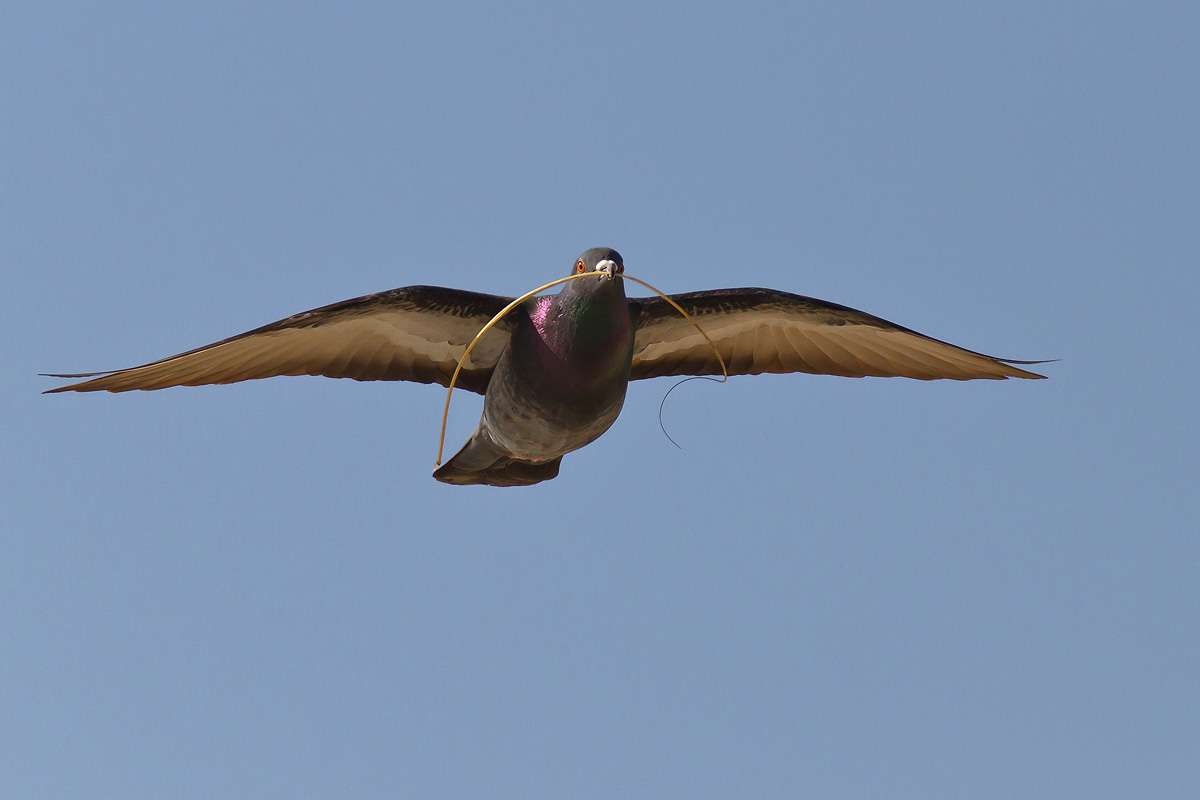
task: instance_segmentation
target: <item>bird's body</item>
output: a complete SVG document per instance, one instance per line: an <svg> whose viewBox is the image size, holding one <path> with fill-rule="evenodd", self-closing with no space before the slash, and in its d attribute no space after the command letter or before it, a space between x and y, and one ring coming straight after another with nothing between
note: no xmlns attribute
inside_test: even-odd
<svg viewBox="0 0 1200 800"><path fill-rule="evenodd" d="M531 299L514 309L509 345L498 360L485 394L483 413L477 429L457 455L435 472L435 477L447 483L478 483L481 476L489 483L543 480L556 474L561 457L592 442L610 428L621 412L629 379L633 350L633 325L621 278L601 276L569 282L558 295ZM619 256L613 251L598 248L581 256L586 271Z"/></svg>
<svg viewBox="0 0 1200 800"><path fill-rule="evenodd" d="M370 380L406 380L447 385L459 361L463 362L458 385L485 395L480 425L461 450L433 474L441 481L454 484L527 485L556 477L562 456L595 440L613 424L622 409L629 380L666 375L720 375L723 361L730 374L803 372L861 377L869 375L958 380L1044 377L1012 365L1034 363L1000 359L960 348L844 306L769 289L730 289L674 295L671 300L625 297L622 256L608 248L592 248L576 259L573 279L555 296L529 298L483 335L468 356L468 346L485 325L508 305L509 298L435 287L407 287L315 309L217 343L139 367L112 372L53 376L90 379L49 391L115 391L230 382L281 375L309 374ZM694 322L677 313L676 305L686 310Z"/></svg>

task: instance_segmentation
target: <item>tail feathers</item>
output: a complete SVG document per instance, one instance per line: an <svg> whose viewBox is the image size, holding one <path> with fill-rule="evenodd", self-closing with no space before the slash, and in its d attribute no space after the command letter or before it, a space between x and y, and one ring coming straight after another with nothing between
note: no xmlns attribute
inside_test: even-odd
<svg viewBox="0 0 1200 800"><path fill-rule="evenodd" d="M487 436L477 432L458 453L434 472L433 476L441 482L460 485L525 486L552 479L558 475L562 456L549 461L533 462L513 457L500 450Z"/></svg>

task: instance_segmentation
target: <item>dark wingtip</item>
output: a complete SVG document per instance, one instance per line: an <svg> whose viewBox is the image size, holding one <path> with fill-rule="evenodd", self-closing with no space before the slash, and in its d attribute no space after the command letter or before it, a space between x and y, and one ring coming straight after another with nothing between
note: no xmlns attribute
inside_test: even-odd
<svg viewBox="0 0 1200 800"><path fill-rule="evenodd" d="M59 374L43 373L39 373L38 377L47 377L63 379L80 377L82 376ZM68 386L63 386L43 391L42 394L46 394L59 393L68 390Z"/></svg>
<svg viewBox="0 0 1200 800"><path fill-rule="evenodd" d="M1006 365L1033 365L1058 362L1062 359L1032 360L1022 360L999 358L994 360ZM1022 374L1012 376L1026 379L1048 379L1048 376L1014 367Z"/></svg>
<svg viewBox="0 0 1200 800"><path fill-rule="evenodd" d="M66 379L71 379L86 378L109 375L114 373L119 370L111 370L109 371L103 371L88 373L72 373L66 374L44 373L39 373L39 377L48 377Z"/></svg>
<svg viewBox="0 0 1200 800"><path fill-rule="evenodd" d="M86 373L71 373L67 374L47 373L38 373L39 377L46 377L72 380L98 378L113 375L120 370ZM69 391L97 391L94 389L80 389L84 384L72 384L43 391L42 394L59 393Z"/></svg>

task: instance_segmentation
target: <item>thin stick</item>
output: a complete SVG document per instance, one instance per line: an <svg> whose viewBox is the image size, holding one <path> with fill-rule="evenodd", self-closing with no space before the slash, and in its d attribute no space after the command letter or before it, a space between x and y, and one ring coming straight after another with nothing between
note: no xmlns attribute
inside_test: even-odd
<svg viewBox="0 0 1200 800"><path fill-rule="evenodd" d="M467 347L457 364L449 384L442 419L436 467L441 465L449 409L453 390L463 365L476 344L486 332L490 329L514 308L529 298L551 287L579 278L596 277L599 273L590 271L575 274L547 283L515 299L493 317L476 335ZM728 371L723 358L711 339L691 316L677 303L658 289L643 281L624 273L619 273L617 277L627 278L657 294L694 325L711 347L721 366L723 373L722 382L728 378Z"/></svg>

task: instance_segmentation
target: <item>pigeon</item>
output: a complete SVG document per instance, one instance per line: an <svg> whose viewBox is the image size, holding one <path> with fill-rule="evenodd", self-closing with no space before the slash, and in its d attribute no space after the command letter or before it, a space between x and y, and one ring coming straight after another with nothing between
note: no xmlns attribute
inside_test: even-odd
<svg viewBox="0 0 1200 800"><path fill-rule="evenodd" d="M111 372L50 375L57 378L86 379L47 392L127 391L226 383L284 375L313 375L369 381L410 381L448 386L461 360L456 386L484 395L484 410L473 434L458 452L432 474L449 485L527 486L557 477L562 457L591 443L611 427L622 409L629 381L664 376L748 375L800 372L855 377L904 377L922 380L1037 379L1046 377L1017 367L1045 362L1003 359L964 349L849 307L776 290L759 288L720 289L646 298L625 296L623 258L610 247L585 250L574 262L570 279L557 294L528 297L470 344L513 298L431 286L412 286L360 297L307 311L227 339L145 365Z"/></svg>

